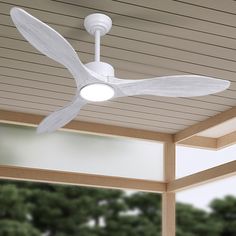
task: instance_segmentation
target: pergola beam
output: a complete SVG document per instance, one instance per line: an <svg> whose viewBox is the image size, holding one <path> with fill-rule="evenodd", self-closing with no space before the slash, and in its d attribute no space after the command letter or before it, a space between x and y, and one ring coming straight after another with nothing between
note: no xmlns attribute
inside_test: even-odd
<svg viewBox="0 0 236 236"><path fill-rule="evenodd" d="M199 133L204 131L215 126L227 121L236 117L236 107L233 107L233 108L209 118L206 120L202 121L183 130L179 132L174 135L174 141L177 143L192 137L193 136L199 134Z"/></svg>
<svg viewBox="0 0 236 236"><path fill-rule="evenodd" d="M236 174L236 160L228 163L211 168L191 175L181 178L175 180L168 183L167 184L167 192L174 192L179 191L196 186L209 182L225 178Z"/></svg>
<svg viewBox="0 0 236 236"><path fill-rule="evenodd" d="M72 132L84 132L112 136L117 136L149 140L160 142L172 143L174 139L178 144L183 146L201 148L205 149L216 150L232 145L236 143L236 131L218 138L205 137L196 135L201 127L202 132L204 125L204 130L213 126L218 122L220 123L232 118L236 115L236 109L233 108L229 110L207 120L199 123L184 130L174 135L165 133L136 129L103 124L74 120L73 120L61 130L66 130ZM37 126L44 116L32 114L2 110L0 110L0 123L11 123L20 125ZM197 132L196 127L200 127ZM187 136L186 131L188 134Z"/></svg>
<svg viewBox="0 0 236 236"><path fill-rule="evenodd" d="M166 183L162 182L147 180L129 178L109 176L90 174L71 172L52 170L41 169L24 167L8 166L3 166L3 164L0 168L0 179L8 179L21 180L41 182L62 184L87 186L103 188L128 189L152 192L161 193L166 191Z"/></svg>
<svg viewBox="0 0 236 236"><path fill-rule="evenodd" d="M66 184L73 185L80 185L97 187L110 188L132 189L136 190L154 192L167 194L167 193L171 194L174 192L179 191L209 182L228 177L236 174L236 160L228 163L205 170L185 177L174 180L170 180L165 182L128 178L99 175L80 173L62 171L33 168L24 167L8 166L0 165L0 179L8 179L23 180L41 182Z"/></svg>
<svg viewBox="0 0 236 236"><path fill-rule="evenodd" d="M233 132L217 138L208 137L200 136L194 136L178 143L178 145L189 147L205 149L211 150L215 150L216 151L227 147L236 144L236 131Z"/></svg>
<svg viewBox="0 0 236 236"><path fill-rule="evenodd" d="M73 120L62 129L63 130L86 132L99 134L115 136L119 136L133 138L148 140L163 142L173 142L173 135L165 133L149 131L131 128L108 125L96 123L87 122L83 121ZM27 125L34 126L38 125L45 116L38 115L19 112L0 110L0 122L5 123L11 123L23 125Z"/></svg>
<svg viewBox="0 0 236 236"><path fill-rule="evenodd" d="M221 149L232 145L236 143L236 131L233 132L228 134L227 134L218 138L217 141L217 149Z"/></svg>
<svg viewBox="0 0 236 236"><path fill-rule="evenodd" d="M204 148L202 149L216 150L217 148L217 138L206 137L200 136L194 136L190 138L189 138L178 143L178 145L189 147Z"/></svg>

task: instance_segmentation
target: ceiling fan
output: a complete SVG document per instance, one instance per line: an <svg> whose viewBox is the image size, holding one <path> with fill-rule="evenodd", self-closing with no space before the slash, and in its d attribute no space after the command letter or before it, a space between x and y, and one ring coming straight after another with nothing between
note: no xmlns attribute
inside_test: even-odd
<svg viewBox="0 0 236 236"><path fill-rule="evenodd" d="M38 126L37 131L39 133L51 132L65 125L77 116L80 110L86 103L93 102L99 102L108 100L114 98L137 95L151 95L171 97L187 97L202 96L219 92L225 90L230 86L230 82L226 80L222 80L204 76L192 75L187 75L165 76L147 79L135 80L120 79L115 77L113 68L110 64L100 61L100 37L108 33L112 25L111 19L106 15L97 13L89 15L85 18L84 25L86 30L95 37L95 57L94 61L84 65L79 58L77 54L68 41L53 29L28 13L22 9L17 7L13 7L10 12L11 17L15 25L24 38L38 50L50 58L65 66L73 76L76 82L77 88L77 92L72 101L66 106L59 110L54 112L44 119Z"/></svg>

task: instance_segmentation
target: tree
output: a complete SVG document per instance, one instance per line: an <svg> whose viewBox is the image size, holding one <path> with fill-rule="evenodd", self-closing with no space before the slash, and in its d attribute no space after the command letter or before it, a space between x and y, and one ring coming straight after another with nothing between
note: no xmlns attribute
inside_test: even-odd
<svg viewBox="0 0 236 236"><path fill-rule="evenodd" d="M23 223L16 220L0 220L0 236L38 236L42 235L40 233L40 232L29 223Z"/></svg>
<svg viewBox="0 0 236 236"><path fill-rule="evenodd" d="M127 211L119 215L118 219L114 219L109 221L108 227L108 233L112 234L112 231L114 236L118 235L127 236L125 235L134 236L140 235L151 236L156 236L160 235L161 229L161 196L162 195L158 194L140 192L127 196L125 196L124 200L128 207Z"/></svg>
<svg viewBox="0 0 236 236"><path fill-rule="evenodd" d="M33 225L49 236L76 235L84 236L97 235L104 235L104 227L102 227L101 222L106 221L109 217L114 216L125 207L121 200L123 193L122 191L90 188L82 187L57 185L37 184L34 183L31 189L31 193L26 200L34 204L31 212Z"/></svg>
<svg viewBox="0 0 236 236"><path fill-rule="evenodd" d="M203 210L198 209L189 204L177 203L176 208L176 235L179 236L199 236L203 235L212 236L219 236L220 229L220 225L212 220L209 216L209 214Z"/></svg>
<svg viewBox="0 0 236 236"><path fill-rule="evenodd" d="M216 199L211 202L210 207L212 211L210 215L214 221L221 225L221 229L220 236L235 236L236 234L236 198L233 196L226 196L225 198L221 199Z"/></svg>
<svg viewBox="0 0 236 236"><path fill-rule="evenodd" d="M161 195L149 193L140 192L129 195L122 191L116 190L110 190L82 187L35 183L15 181L2 181L0 185L0 236L37 236L41 235L54 236L136 236L156 236L161 235ZM236 197L230 196L223 199L216 199L211 204L211 212L207 212L187 204L177 203L177 236L198 236L202 235L213 236L236 236Z"/></svg>
<svg viewBox="0 0 236 236"><path fill-rule="evenodd" d="M27 190L25 191L17 188L16 184L11 184L7 182L0 185L0 236L28 236L30 235L35 236L39 236L40 232L31 224L30 219L30 211L31 205L25 201L25 197L27 194Z"/></svg>

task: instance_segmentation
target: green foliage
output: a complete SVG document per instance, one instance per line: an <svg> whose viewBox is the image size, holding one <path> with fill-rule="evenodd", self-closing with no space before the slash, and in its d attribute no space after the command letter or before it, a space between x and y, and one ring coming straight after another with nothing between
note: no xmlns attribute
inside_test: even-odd
<svg viewBox="0 0 236 236"><path fill-rule="evenodd" d="M201 235L214 236L218 236L220 231L220 225L212 220L208 213L203 210L197 209L190 205L181 203L177 203L176 208L176 218L177 230L176 235L179 236L196 236Z"/></svg>
<svg viewBox="0 0 236 236"><path fill-rule="evenodd" d="M104 235L109 236L109 235L116 236L144 236L142 235L149 236L156 236L160 235L161 227L160 229L161 223L161 210L160 206L161 202L160 199L160 195L148 193L137 193L130 196L125 196L123 200L127 204L126 209L127 211L123 211L118 214L112 216L106 220L106 226L104 230Z"/></svg>
<svg viewBox="0 0 236 236"><path fill-rule="evenodd" d="M143 193L139 192L134 194L128 195L121 191L117 190L110 190L71 186L9 181L0 181L0 236L37 236L41 235L54 236L143 236L161 236L161 195L149 193ZM210 213L193 207L187 204L177 203L177 236L198 236L202 235L211 236L236 236L236 198L232 196L228 196L223 199L217 199L213 201L210 206L212 210Z"/></svg>
<svg viewBox="0 0 236 236"><path fill-rule="evenodd" d="M31 224L30 219L31 209L31 205L26 201L26 197L28 193L28 190L24 190L17 187L17 185L6 182L0 185L0 236L28 236L30 235L35 236L39 236L40 232Z"/></svg>
<svg viewBox="0 0 236 236"><path fill-rule="evenodd" d="M22 221L26 218L27 210L27 206L24 201L24 193L18 189L15 185L11 184L7 184L5 185L1 185L0 188L0 193L1 191L0 198L0 218L3 219L7 218L12 219L16 219L20 221Z"/></svg>
<svg viewBox="0 0 236 236"><path fill-rule="evenodd" d="M0 220L0 236L39 236L41 235L40 232L29 223L23 223L16 220Z"/></svg>
<svg viewBox="0 0 236 236"><path fill-rule="evenodd" d="M235 236L236 234L236 198L232 196L227 196L223 199L217 199L213 200L210 206L212 210L211 214L211 218L221 226L221 232L220 236Z"/></svg>

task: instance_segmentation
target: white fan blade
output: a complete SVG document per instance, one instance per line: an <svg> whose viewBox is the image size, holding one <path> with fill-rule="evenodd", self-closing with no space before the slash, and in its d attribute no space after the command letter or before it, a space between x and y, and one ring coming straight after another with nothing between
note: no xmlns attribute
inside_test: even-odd
<svg viewBox="0 0 236 236"><path fill-rule="evenodd" d="M37 129L37 133L41 133L52 132L62 127L68 123L77 116L82 106L86 105L86 101L81 98L78 95L69 105L59 110L54 112L45 118L39 125Z"/></svg>
<svg viewBox="0 0 236 236"><path fill-rule="evenodd" d="M83 65L74 49L73 48L66 39L53 29L47 25L20 8L13 7L10 12L11 17L16 27L26 40L38 50L50 58L58 62L66 67L70 72L76 80L77 86L80 87L84 85L89 81L93 81L93 77L89 70Z"/></svg>
<svg viewBox="0 0 236 236"><path fill-rule="evenodd" d="M116 79L115 77L113 82L110 82L114 84L120 89L123 94L128 96L141 95L152 95L170 97L189 97L202 96L216 93L222 91L226 89L230 86L230 82L226 80L222 80L209 77L194 75L179 75L175 76L166 76L148 79L136 80L128 80Z"/></svg>

